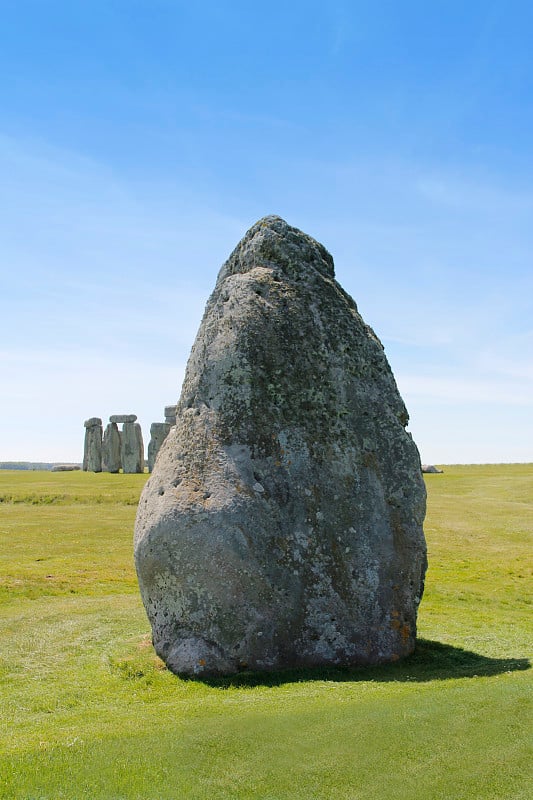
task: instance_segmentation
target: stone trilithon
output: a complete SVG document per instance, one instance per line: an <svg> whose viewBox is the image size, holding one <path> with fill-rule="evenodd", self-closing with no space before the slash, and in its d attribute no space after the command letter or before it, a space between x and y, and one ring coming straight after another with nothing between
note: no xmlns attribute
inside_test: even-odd
<svg viewBox="0 0 533 800"><path fill-rule="evenodd" d="M406 429L408 415L378 338L359 315L356 305L335 280L333 259L322 245L276 216L263 218L249 230L220 271L189 360L175 422L161 448L151 476L140 498L135 531L135 560L143 601L152 626L155 649L173 672L200 675L232 673L240 669L269 670L295 666L371 664L395 660L414 651L417 610L422 593L427 558L423 530L426 497L418 450Z"/></svg>

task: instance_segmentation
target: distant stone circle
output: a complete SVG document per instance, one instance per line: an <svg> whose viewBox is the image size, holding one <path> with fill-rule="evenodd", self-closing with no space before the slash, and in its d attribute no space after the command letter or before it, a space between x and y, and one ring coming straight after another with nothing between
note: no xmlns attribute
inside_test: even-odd
<svg viewBox="0 0 533 800"><path fill-rule="evenodd" d="M115 414L110 417L104 432L101 417L91 417L84 422L85 434L83 464L82 471L118 473L121 469L125 474L143 473L145 468L144 447L141 427L135 414ZM152 472L157 454L176 419L176 406L165 406L165 423L155 422L150 427L151 438L148 447L148 456L147 461L148 471ZM123 425L120 431L118 425Z"/></svg>

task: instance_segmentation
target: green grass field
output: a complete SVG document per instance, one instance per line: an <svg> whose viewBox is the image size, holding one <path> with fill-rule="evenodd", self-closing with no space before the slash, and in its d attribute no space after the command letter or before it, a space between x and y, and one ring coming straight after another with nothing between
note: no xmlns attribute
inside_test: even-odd
<svg viewBox="0 0 533 800"><path fill-rule="evenodd" d="M109 800L240 799L423 800L528 800L532 797L531 650L531 537L533 525L533 465L447 466L443 475L427 475L428 509L426 524L430 566L419 616L419 643L415 656L386 668L340 669L241 676L207 682L183 681L166 671L151 649L149 627L140 601L132 560L132 531L138 495L147 476L73 473L0 472L0 797L30 800Z"/></svg>

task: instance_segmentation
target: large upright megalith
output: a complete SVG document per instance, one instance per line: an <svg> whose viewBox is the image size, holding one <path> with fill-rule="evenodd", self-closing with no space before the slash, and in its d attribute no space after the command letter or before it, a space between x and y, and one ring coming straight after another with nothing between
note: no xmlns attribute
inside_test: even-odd
<svg viewBox="0 0 533 800"><path fill-rule="evenodd" d="M85 432L84 449L83 463L82 467L84 471L102 472L102 419L94 417L84 421Z"/></svg>
<svg viewBox="0 0 533 800"><path fill-rule="evenodd" d="M112 473L118 473L122 467L121 458L121 435L116 422L109 422L104 432L102 446L102 462L103 470Z"/></svg>
<svg viewBox="0 0 533 800"><path fill-rule="evenodd" d="M156 457L171 428L171 424L167 423L153 422L150 428L151 437L149 442L147 455L148 471L152 473Z"/></svg>
<svg viewBox="0 0 533 800"><path fill-rule="evenodd" d="M247 232L219 273L189 360L174 427L169 432L139 503L135 533L135 559L143 601L151 623L156 650L173 672L191 674L229 673L245 667L254 670L329 664L369 664L395 660L412 652L415 642L417 609L422 593L427 558L424 538L425 490L417 448L406 428L408 415L379 340L359 315L355 303L335 281L333 259L322 245L277 217L265 217Z"/></svg>
<svg viewBox="0 0 533 800"><path fill-rule="evenodd" d="M123 425L121 437L121 460L124 473L142 473L144 470L144 447L141 426L137 422L126 420ZM128 415L135 419L136 415Z"/></svg>
<svg viewBox="0 0 533 800"><path fill-rule="evenodd" d="M166 406L164 410L165 416L165 422L171 426L173 426L176 422L177 405L172 405L170 406Z"/></svg>

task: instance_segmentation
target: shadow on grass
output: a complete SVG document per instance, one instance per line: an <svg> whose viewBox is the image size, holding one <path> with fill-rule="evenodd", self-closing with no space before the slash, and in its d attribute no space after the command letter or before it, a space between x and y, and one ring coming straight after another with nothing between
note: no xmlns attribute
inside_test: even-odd
<svg viewBox="0 0 533 800"><path fill-rule="evenodd" d="M508 672L528 670L532 665L527 658L517 659L491 658L457 647L435 641L419 639L414 653L400 662L385 665L362 667L325 667L310 669L294 669L272 672L242 672L231 676L191 678L207 685L220 688L265 686L273 687L288 683L311 681L351 682L355 681L398 682L423 682L448 679L492 676Z"/></svg>

